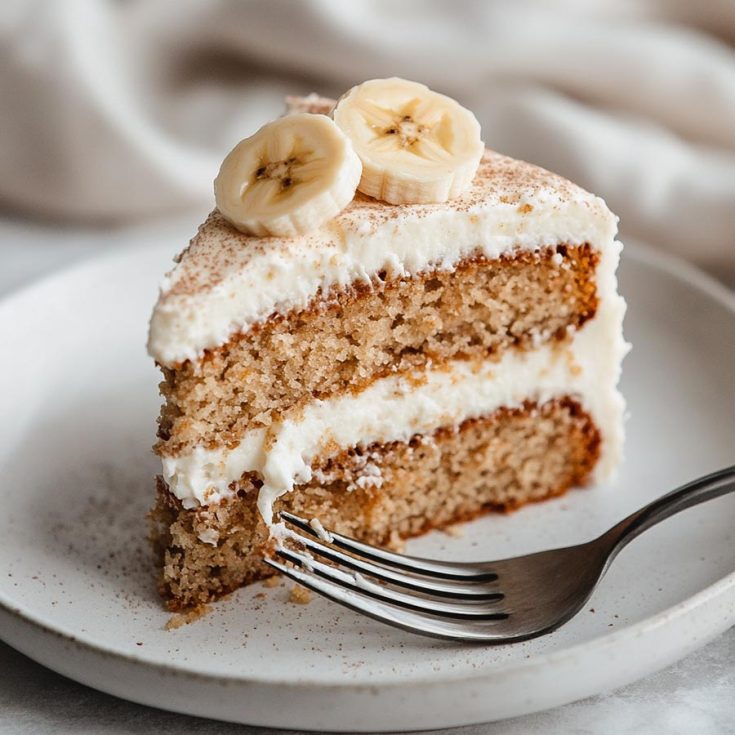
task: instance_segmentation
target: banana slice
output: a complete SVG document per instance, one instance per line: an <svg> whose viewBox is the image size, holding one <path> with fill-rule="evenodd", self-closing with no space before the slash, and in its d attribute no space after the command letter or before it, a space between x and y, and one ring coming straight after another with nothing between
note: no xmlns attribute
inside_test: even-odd
<svg viewBox="0 0 735 735"><path fill-rule="evenodd" d="M479 123L473 114L449 97L434 92L424 85L398 78L370 80L350 89L337 103L332 113L334 121L350 138L363 165L362 177L358 189L365 194L394 204L444 202L459 195L468 188L473 179L484 151Z"/></svg>
<svg viewBox="0 0 735 735"><path fill-rule="evenodd" d="M361 175L362 165L350 141L328 116L299 113L285 116L260 128L254 135L241 141L226 157L214 182L216 204L223 216L234 226L245 233L260 236L296 237L318 227L335 216L353 199Z"/></svg>

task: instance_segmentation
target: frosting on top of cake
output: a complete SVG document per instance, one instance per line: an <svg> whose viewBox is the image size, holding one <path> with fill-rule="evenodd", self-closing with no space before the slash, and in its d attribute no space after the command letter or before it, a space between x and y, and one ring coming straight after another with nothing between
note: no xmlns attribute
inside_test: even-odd
<svg viewBox="0 0 735 735"><path fill-rule="evenodd" d="M275 314L305 307L311 300L335 287L345 287L357 281L368 282L384 273L398 277L433 269L451 269L463 258L477 253L493 259L507 252L556 244L607 243L614 237L617 220L602 200L563 178L539 167L487 150L471 187L462 196L441 204L390 205L357 193L352 203L325 226L301 238L252 237L232 228L216 210L212 212L165 278L151 319L148 352L161 364L169 366L201 357L204 351L226 343L232 336Z"/></svg>

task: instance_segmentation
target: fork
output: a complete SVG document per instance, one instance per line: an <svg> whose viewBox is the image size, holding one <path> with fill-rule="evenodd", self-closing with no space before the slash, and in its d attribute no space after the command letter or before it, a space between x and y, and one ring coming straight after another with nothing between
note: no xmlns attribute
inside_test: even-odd
<svg viewBox="0 0 735 735"><path fill-rule="evenodd" d="M586 543L497 561L481 562L449 562L413 557L391 552L327 530L315 523L317 530L305 519L284 511L278 515L287 524L284 536L297 543L301 551L280 543L275 551L289 565L268 557L265 563L307 588L353 610L383 622L414 633L444 639L495 644L515 642L550 633L579 612L620 550L645 530L676 513L735 490L735 465L688 483L634 512L597 538ZM315 557L327 558L329 565Z"/></svg>

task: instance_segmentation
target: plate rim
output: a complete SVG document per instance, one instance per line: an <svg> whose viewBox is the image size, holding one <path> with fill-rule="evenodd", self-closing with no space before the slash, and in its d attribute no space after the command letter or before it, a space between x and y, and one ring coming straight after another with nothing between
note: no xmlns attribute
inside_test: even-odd
<svg viewBox="0 0 735 735"><path fill-rule="evenodd" d="M580 650L597 652L616 644L619 640L637 636L675 622L682 616L735 588L735 569L693 595L649 617L627 626L570 646L492 668L481 667L469 672L442 672L439 676L415 675L372 678L370 683L356 683L338 677L320 680L263 678L252 674L222 674L198 671L193 667L163 663L80 638L69 632L46 623L31 612L22 610L0 587L0 610L37 633L59 637L75 647L89 653L117 659L127 664L153 669L160 675L181 677L215 683L303 688L360 689L390 686L406 688L441 682L456 684L465 681L480 682L498 676L514 675L543 666L553 666L558 662L577 655ZM735 317L735 292L712 276L679 256L667 253L632 238L626 238L630 249L624 257L657 269L696 289L722 306ZM121 250L109 251L74 262L8 292L0 300L0 312L11 309L15 302L32 297L34 293L71 277L79 277L84 271L119 260L126 261L145 251L162 250L161 246L135 245ZM730 623L723 622L720 633L735 624L735 608L729 615ZM0 632L0 638L12 647L13 643Z"/></svg>

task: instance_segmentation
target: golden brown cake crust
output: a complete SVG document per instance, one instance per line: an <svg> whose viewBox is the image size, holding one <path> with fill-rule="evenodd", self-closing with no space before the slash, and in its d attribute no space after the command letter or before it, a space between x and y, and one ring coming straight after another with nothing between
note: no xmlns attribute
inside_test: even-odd
<svg viewBox="0 0 735 735"><path fill-rule="evenodd" d="M308 518L318 517L326 527L377 544L386 544L492 511L505 511L558 495L586 482L600 452L601 437L590 416L569 396L538 405L528 402L519 408L502 408L485 417L467 420L457 429L443 428L429 436L416 436L409 442L396 442L345 451L315 466L313 479L277 501L275 510L287 509ZM268 534L255 506L260 481L250 473L239 481L236 499L211 507L185 511L159 478L157 504L151 513L153 534L161 559L160 589L171 610L178 610L207 602L252 581L273 573L262 561ZM200 533L218 538L215 545L201 542Z"/></svg>
<svg viewBox="0 0 735 735"><path fill-rule="evenodd" d="M323 399L342 392L362 390L372 382L387 375L442 364L450 360L499 357L507 348L528 349L551 339L564 339L570 329L575 329L594 316L597 306L595 271L600 255L588 245L563 245L534 252L516 252L491 261L481 256L465 259L453 271L435 271L397 279L386 272L380 280L319 296L308 309L273 317L217 349L208 351L202 360L164 369L161 391L166 399L160 416L158 452L168 456L200 446L236 445L246 430L269 425L286 411L296 412L315 398Z"/></svg>

